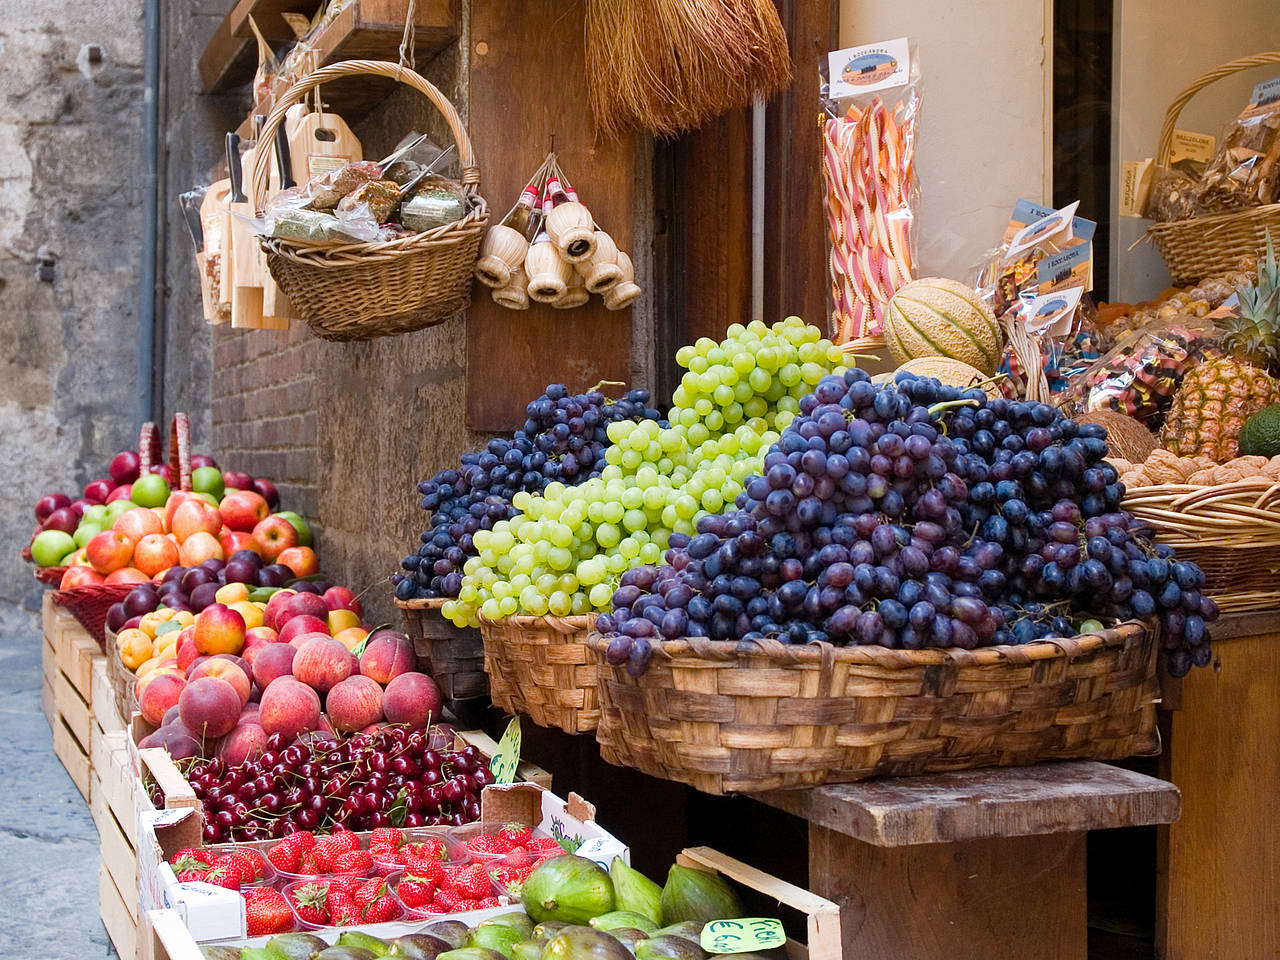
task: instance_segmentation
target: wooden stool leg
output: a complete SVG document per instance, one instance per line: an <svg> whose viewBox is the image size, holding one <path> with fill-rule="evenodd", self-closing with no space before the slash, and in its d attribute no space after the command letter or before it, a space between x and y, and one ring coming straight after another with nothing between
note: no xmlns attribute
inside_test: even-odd
<svg viewBox="0 0 1280 960"><path fill-rule="evenodd" d="M1086 852L1084 832L881 848L816 825L810 825L810 890L842 905L843 948L846 958L921 960L1085 960L1087 951Z"/></svg>

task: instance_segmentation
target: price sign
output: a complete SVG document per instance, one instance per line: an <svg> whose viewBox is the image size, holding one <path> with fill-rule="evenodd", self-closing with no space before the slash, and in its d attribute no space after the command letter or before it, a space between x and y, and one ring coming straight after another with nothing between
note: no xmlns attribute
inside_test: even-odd
<svg viewBox="0 0 1280 960"><path fill-rule="evenodd" d="M786 945L786 935L779 920L766 918L743 918L711 921L704 926L700 936L700 942L703 949L711 953L721 954L740 953L777 948Z"/></svg>
<svg viewBox="0 0 1280 960"><path fill-rule="evenodd" d="M499 741L497 750L490 762L490 770L498 784L508 784L515 781L520 754L522 737L519 717L514 717Z"/></svg>

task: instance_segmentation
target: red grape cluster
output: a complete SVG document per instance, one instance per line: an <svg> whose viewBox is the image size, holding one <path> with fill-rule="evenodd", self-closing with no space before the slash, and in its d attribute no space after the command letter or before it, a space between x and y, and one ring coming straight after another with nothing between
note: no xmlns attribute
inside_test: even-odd
<svg viewBox="0 0 1280 960"><path fill-rule="evenodd" d="M326 831L338 825L354 830L464 824L480 818L480 790L495 780L482 755L474 745L455 751L446 748L453 738L437 727L430 732L393 727L371 734L360 733L341 739L315 734L293 743L278 734L269 738L265 752L239 766L229 767L220 759L193 761L185 773L204 810L204 842L247 841L281 837L297 830ZM158 807L164 800L155 784L151 785L151 799Z"/></svg>

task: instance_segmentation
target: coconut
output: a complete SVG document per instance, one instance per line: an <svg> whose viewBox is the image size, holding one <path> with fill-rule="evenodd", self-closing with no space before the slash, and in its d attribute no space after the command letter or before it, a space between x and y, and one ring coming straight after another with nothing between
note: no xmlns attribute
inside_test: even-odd
<svg viewBox="0 0 1280 960"><path fill-rule="evenodd" d="M1111 454L1129 461L1135 465L1143 463L1157 446L1156 437L1138 420L1112 410L1097 410L1080 415L1074 418L1078 423L1099 425L1106 429L1108 446Z"/></svg>

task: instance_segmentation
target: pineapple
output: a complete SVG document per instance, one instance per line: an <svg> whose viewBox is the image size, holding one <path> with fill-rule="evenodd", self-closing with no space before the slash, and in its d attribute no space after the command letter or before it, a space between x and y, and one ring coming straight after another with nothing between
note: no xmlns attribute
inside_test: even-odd
<svg viewBox="0 0 1280 960"><path fill-rule="evenodd" d="M1265 259L1258 260L1256 285L1238 287L1239 314L1222 321L1224 355L1208 356L1188 371L1174 396L1159 437L1160 446L1180 456L1208 455L1221 464L1238 456L1240 435L1246 419L1265 407L1280 402L1280 382L1268 372L1280 368L1280 266L1269 234Z"/></svg>

